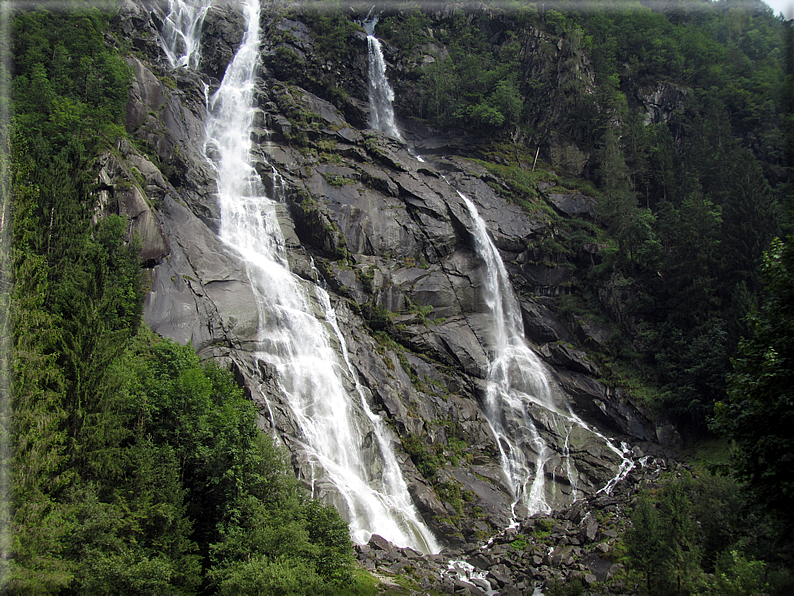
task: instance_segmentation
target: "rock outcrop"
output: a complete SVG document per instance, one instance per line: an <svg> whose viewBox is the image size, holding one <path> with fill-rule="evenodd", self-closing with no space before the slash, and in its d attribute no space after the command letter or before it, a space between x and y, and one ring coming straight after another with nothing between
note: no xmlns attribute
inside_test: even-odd
<svg viewBox="0 0 794 596"><path fill-rule="evenodd" d="M654 427L623 392L599 383L600 368L585 353L589 342L608 341L585 320L569 320L555 313L553 298L574 274L569 266L536 262L534 242L550 233L547 222L500 196L498 180L481 166L438 149L434 164L419 160L406 145L366 127L366 42L353 30L347 48L351 68L342 75L340 63L318 64L312 56L318 38L307 22L275 12L267 16L256 95L258 106L252 137L258 172L270 195L281 200L278 212L292 271L309 287L321 282L328 288L353 369L373 409L387 420L409 491L424 519L446 544L461 546L492 536L527 511L511 511L512 498L500 464L500 450L481 408L487 375L489 322L482 296L482 263L474 249L471 218L456 189L474 199L517 285L527 338L547 366L555 391L566 395L573 409L594 429L619 441L638 443L655 437ZM300 447L298 427L274 378L275 372L256 358L258 314L244 261L219 238L219 213L212 169L203 153L204 85L215 86L239 41L239 15L232 6L218 5L207 15L200 72L170 69L152 39L160 16L154 8L127 2L118 17L139 55L128 60L134 74L125 125L137 148L125 144L102 170L102 184L141 236L152 287L145 305L146 322L156 332L194 346L203 358L215 358L229 366L261 409L261 427L274 430L293 453L296 472L323 495L323 479L312 479ZM546 500L559 510L577 497L591 497L619 472L622 460L590 431L561 438L542 412L536 412L540 430L555 453L541 472L547 476ZM592 199L539 186L560 217L593 218ZM360 547L364 562L399 564L413 560L410 552L391 557L388 546ZM571 540L552 553L525 551L534 568L542 568L547 557L569 559ZM592 534L582 516L558 531L561 538ZM504 587L507 575L494 554L490 583ZM604 563L596 554L591 568L578 570L605 580ZM589 85L587 65L570 63L575 75ZM515 587L537 578L529 576L510 580ZM521 532L547 522L529 519ZM566 457L574 463L576 478L568 476Z"/></svg>

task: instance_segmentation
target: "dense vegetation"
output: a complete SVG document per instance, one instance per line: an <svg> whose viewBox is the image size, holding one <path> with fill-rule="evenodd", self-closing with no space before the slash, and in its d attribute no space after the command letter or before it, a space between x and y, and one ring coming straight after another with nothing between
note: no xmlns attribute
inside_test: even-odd
<svg viewBox="0 0 794 596"><path fill-rule="evenodd" d="M597 223L559 221L541 249L544 262L563 261L586 244L599 246L598 257L581 264L561 308L609 317L623 332L598 358L612 384L633 383L657 411L671 416L691 433L705 434L717 403L715 430L737 442L733 469L754 497L749 502L738 484L720 477L682 478L650 492L638 502L626 544L626 559L649 593L754 593L791 584L783 570L790 562L792 447L793 240L770 242L794 227L792 65L785 59L792 29L760 5L753 10L728 2L669 2L665 13L630 1L621 10L577 12L526 5L469 14L453 9L430 34L431 14L418 7L383 17L378 34L408 55L435 39L450 55L421 67L417 80L417 114L426 124L475 131L491 147L482 153L517 202L536 209L538 177L562 180L543 163L528 173L535 147L552 135L572 141L593 158L582 179L562 181L598 197ZM43 10L16 15L13 20L14 108L11 152L13 208L12 380L14 393L13 558L8 593L163 594L334 594L363 591L355 573L347 529L336 512L304 497L280 452L255 426L256 412L224 370L200 364L192 350L155 337L141 323L142 286L135 243L118 215L96 219L95 167L98 156L125 135L121 122L131 74L106 36L110 18L99 12L52 14ZM645 124L634 90L660 81L685 91L682 109L653 124ZM355 26L337 14L325 13L315 19L325 53L341 52ZM530 30L542 32L536 57L521 54L522 43ZM345 91L328 80L329 99L343 100Z"/></svg>
<svg viewBox="0 0 794 596"><path fill-rule="evenodd" d="M787 564L791 557L786 531L748 506L737 483L729 478L704 473L694 477L685 473L641 494L632 514L632 525L623 536L624 554L630 576L650 595L685 594L705 594L717 596L730 596L790 593L794 579Z"/></svg>
<svg viewBox="0 0 794 596"><path fill-rule="evenodd" d="M733 465L738 477L746 481L754 500L773 513L784 531L791 532L794 528L794 437L791 430L794 419L794 294L794 237L788 236L786 244L776 239L764 257L764 270L768 294L758 310L748 318L752 334L740 342L738 352L733 361L734 371L729 377L728 399L717 404L713 428L736 442Z"/></svg>
<svg viewBox="0 0 794 596"><path fill-rule="evenodd" d="M714 404L724 396L731 357L746 329L743 319L764 293L760 275L761 255L775 236L791 231L794 218L791 148L794 132L791 119L792 67L785 48L790 47L791 28L762 3L752 8L728 2L672 2L662 8L632 0L621 4L590 2L587 10L566 11L564 1L553 10L532 4L501 5L470 11L447 9L430 30L432 8L415 5L383 18L378 33L414 60L441 44L446 51L420 67L410 84L417 86L415 112L428 125L478 132L484 143L500 140L502 147L483 155L511 166L490 168L514 190L515 200L532 208L538 200L528 168L533 162L534 148L573 143L591 160L581 174L596 187L573 181L572 185L598 198L598 227L585 227L563 219L553 222L557 231L539 260L562 263L581 253L583 245L601 245L596 261L581 263L563 304L570 312L609 317L621 329L621 338L600 357L621 383L638 376L651 406L686 428L689 435L705 434ZM648 122L638 95L663 88L678 98L672 112Z"/></svg>
<svg viewBox="0 0 794 596"><path fill-rule="evenodd" d="M12 295L13 481L11 566L2 589L10 594L360 594L348 529L335 510L305 497L281 452L256 425L257 412L227 372L213 365L202 366L193 350L153 336L140 321L143 289L136 242L128 236L126 219L115 215L97 218L96 165L100 152L113 151L114 142L125 134L122 124L130 77L126 63L105 40L110 17L93 10L59 14L38 10L13 17L14 110L11 152L13 212L11 267L15 282Z"/></svg>

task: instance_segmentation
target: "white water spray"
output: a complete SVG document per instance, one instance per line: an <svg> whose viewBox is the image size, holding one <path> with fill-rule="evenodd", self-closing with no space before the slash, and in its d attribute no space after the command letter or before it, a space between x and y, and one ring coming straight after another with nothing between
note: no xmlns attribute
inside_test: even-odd
<svg viewBox="0 0 794 596"><path fill-rule="evenodd" d="M329 296L323 289L318 287L316 291L326 314L326 319L334 331L339 342L344 362L350 375L355 381L355 387L360 400L360 405L371 425L383 459L383 473L384 497L389 501L387 505L403 518L403 524L412 534L417 543L424 546L423 552L435 553L439 551L440 547L432 534L423 523L411 499L394 451L390 444L390 437L383 419L372 411L367 400L367 392L357 380L357 374L350 361L346 343L337 322L335 311L331 307Z"/></svg>
<svg viewBox="0 0 794 596"><path fill-rule="evenodd" d="M491 588L484 588L491 585L486 578L488 571L477 571L474 566L467 562L462 560L450 560L446 570L442 572L442 575L475 587L486 596L498 596L499 592Z"/></svg>
<svg viewBox="0 0 794 596"><path fill-rule="evenodd" d="M487 233L487 229L474 204L468 197L458 191L468 209L474 223L475 250L484 262L485 277L483 298L493 318L492 345L488 351L490 358L487 382L485 414L499 447L503 469L514 498L513 507L522 501L531 513L550 512L551 508L545 497L545 466L552 453L542 438L529 411L529 405L535 404L554 413L560 410L554 402L546 374L539 360L526 344L523 333L521 314L501 258ZM531 462L529 454L535 454Z"/></svg>
<svg viewBox="0 0 794 596"><path fill-rule="evenodd" d="M349 523L353 541L366 542L374 531L400 546L408 546L427 553L440 550L432 534L422 522L412 504L389 441L385 437L379 418L369 410L361 388L356 401L345 388L345 382L357 386L355 370L346 358L343 367L331 342L328 328L333 329L347 355L327 293L310 283L301 281L289 271L284 240L276 215L276 202L268 196L251 158L250 133L255 112L253 95L260 41L258 0L249 0L244 7L247 26L240 46L217 91L208 100L205 154L215 168L221 215L221 239L244 258L257 303L259 320L254 357L276 370L276 380L300 432L299 447L305 457L315 491L315 474L331 487L336 506ZM382 473L375 473L365 465L364 456L368 453L381 460ZM378 446L366 447L368 434L375 434Z"/></svg>
<svg viewBox="0 0 794 596"><path fill-rule="evenodd" d="M200 39L204 18L211 3L204 0L169 0L169 11L165 17L161 34L161 39L164 50L172 68L182 67L197 68L200 60Z"/></svg>
<svg viewBox="0 0 794 596"><path fill-rule="evenodd" d="M581 427L601 439L621 460L617 473L599 492L610 493L616 484L625 477L634 466L628 444L622 443L619 449L605 436L588 425L572 411L564 396L555 397L548 382L548 375L539 359L526 343L520 310L501 257L488 235L486 226L472 201L458 190L474 222L475 250L485 264L484 300L493 317L492 343L487 383L485 414L499 446L503 469L514 497L513 512L519 502L524 503L530 514L552 511L546 498L545 467L555 454L539 433L535 420L541 415L547 429L564 439L560 455L565 461L565 472L571 487L571 500L577 499L577 474L571 460L569 446L571 431L576 427ZM534 462L529 461L528 454L534 454Z"/></svg>
<svg viewBox="0 0 794 596"><path fill-rule="evenodd" d="M371 10L362 24L367 34L369 58L369 92L370 114L370 127L400 140L404 140L395 121L393 106L394 94L386 74L386 66L380 42L374 35L374 30L379 18L379 15L371 16Z"/></svg>

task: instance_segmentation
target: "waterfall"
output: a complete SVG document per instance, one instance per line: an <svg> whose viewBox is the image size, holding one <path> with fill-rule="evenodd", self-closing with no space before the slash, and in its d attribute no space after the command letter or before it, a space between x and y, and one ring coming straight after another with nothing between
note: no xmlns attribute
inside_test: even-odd
<svg viewBox="0 0 794 596"><path fill-rule="evenodd" d="M499 447L503 469L514 498L513 506L522 501L531 513L551 511L551 505L546 501L545 466L550 457L550 449L541 436L530 413L528 405L535 404L546 410L559 413L560 409L554 401L545 371L537 356L528 347L524 338L521 314L501 258L487 233L485 224L472 201L458 190L474 222L475 250L485 264L484 300L492 316L492 345L489 351L489 364L484 412ZM529 454L535 454L531 462Z"/></svg>
<svg viewBox="0 0 794 596"><path fill-rule="evenodd" d="M473 202L458 190L474 222L475 250L484 263L484 299L493 320L484 410L485 416L496 440L504 475L513 497L512 510L515 519L517 504L522 503L530 514L551 511L552 507L547 498L555 486L547 487L546 474L553 475L557 462L564 460L564 475L571 488L570 501L577 499L577 472L570 455L570 437L575 428L583 429L601 439L608 448L622 459L618 472L599 492L609 493L617 482L626 476L634 464L628 456L628 446L622 444L620 450L600 433L591 428L572 411L564 395L551 389L547 373L539 359L526 343L520 309L501 257L487 233L487 229ZM395 123L392 105L393 93L387 78L380 43L373 35L379 16L372 16L373 8L362 23L368 36L369 60L369 100L371 111L371 126L401 140L400 132ZM542 438L541 429L561 438L561 445L550 445Z"/></svg>
<svg viewBox="0 0 794 596"><path fill-rule="evenodd" d="M379 18L377 14L371 17L369 13L362 24L367 34L369 61L369 93L370 115L370 127L398 139L403 140L399 129L395 122L393 107L394 94L388 80L380 41L374 36L374 30Z"/></svg>
<svg viewBox="0 0 794 596"><path fill-rule="evenodd" d="M172 68L182 67L197 68L200 60L200 39L203 20L211 3L204 0L169 0L169 11L164 19L161 40L166 55Z"/></svg>
<svg viewBox="0 0 794 596"><path fill-rule="evenodd" d="M345 364L351 378L355 379L355 388L360 400L361 407L370 423L383 459L383 485L391 507L406 519L405 526L412 532L417 543L425 546L424 552L438 552L440 548L432 534L422 522L412 502L394 451L389 444L390 435L381 416L372 412L367 399L367 392L357 380L356 372L350 361L346 343L337 322L335 312L331 306L329 296L324 289L317 287L316 291L326 314L326 319L333 329L340 344L340 350Z"/></svg>
<svg viewBox="0 0 794 596"><path fill-rule="evenodd" d="M595 436L621 459L617 474L598 491L607 493L635 467L629 456L629 446L622 442L619 449L608 438L588 425L572 411L564 394L552 391L546 371L539 359L526 343L520 309L501 258L474 203L458 190L474 222L475 250L484 263L485 275L483 297L493 320L484 414L497 441L504 473L514 497L513 512L517 503L523 503L531 513L552 511L547 498L546 474L555 474L549 467L552 458L559 457L565 460L565 473L571 488L571 501L577 498L577 472L571 461L569 445L572 431L577 428ZM563 439L558 453L541 436L538 424L542 424L550 433Z"/></svg>
<svg viewBox="0 0 794 596"><path fill-rule="evenodd" d="M258 0L248 0L244 7L247 26L243 39L216 92L208 100L208 116L206 124L205 155L215 169L221 216L220 238L244 259L256 300L259 318L254 358L276 371L276 380L299 432L297 447L306 457L314 492L316 475L326 479L339 512L347 519L354 542L365 543L374 531L398 545L429 553L439 551L439 546L414 507L401 474L390 439L379 416L370 411L364 389L359 384L327 293L292 274L288 267L285 243L276 215L276 201L268 196L251 158L250 133L255 112L253 97L260 42ZM381 460L367 467L366 455ZM337 356L339 350L345 358L343 364ZM356 398L345 387L353 386ZM335 349L334 339L341 347Z"/></svg>

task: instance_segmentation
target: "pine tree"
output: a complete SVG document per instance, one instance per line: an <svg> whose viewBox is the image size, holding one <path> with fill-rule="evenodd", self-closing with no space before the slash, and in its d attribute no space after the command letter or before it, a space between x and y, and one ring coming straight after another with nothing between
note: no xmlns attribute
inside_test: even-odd
<svg viewBox="0 0 794 596"><path fill-rule="evenodd" d="M738 478L746 481L755 502L774 514L789 532L794 528L794 413L794 237L789 236L785 243L776 239L764 256L763 272L767 293L758 310L749 319L752 336L740 342L738 355L733 360L734 371L729 378L728 400L719 402L715 408L716 418L712 429L735 442L736 447L732 459L732 469Z"/></svg>

